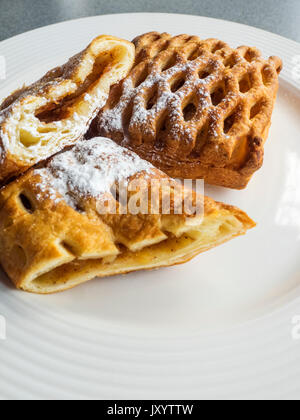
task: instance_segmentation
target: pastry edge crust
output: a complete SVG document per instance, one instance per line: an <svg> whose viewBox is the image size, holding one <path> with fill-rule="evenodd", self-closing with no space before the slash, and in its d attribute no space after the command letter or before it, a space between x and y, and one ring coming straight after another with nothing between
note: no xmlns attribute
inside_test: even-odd
<svg viewBox="0 0 300 420"><path fill-rule="evenodd" d="M80 285L88 282L93 280L97 278L101 279L102 278L111 277L119 275L124 275L141 271L152 271L156 270L160 268L170 268L185 264L193 260L194 258L203 253L211 250L226 243L235 238L246 234L248 229L254 228L257 224L253 223L252 226L229 237L217 243L202 249L201 251L196 252L189 254L185 257L177 261L170 263L160 264L155 266L149 267L147 266L143 267L139 267L132 269L125 269L109 274L105 274L97 273L89 275L73 284L61 289L53 291L39 291L36 289L32 290L24 288L20 285L14 284L19 290L34 294L46 295L50 295L70 290ZM76 278L76 276L73 277Z"/></svg>
<svg viewBox="0 0 300 420"><path fill-rule="evenodd" d="M117 270L113 265L109 271L102 268L94 269L92 267L94 260L90 260L90 268L86 267L86 263L89 264L89 261L82 261L84 268L80 272L80 267L75 270L73 275L69 276L63 285L54 290L46 289L42 290L37 287L29 287L37 278L27 284L27 281L23 279L18 281L12 280L17 289L30 293L45 295L53 294L65 291L70 290L80 285L97 278L102 278L111 277L119 275L124 275L140 271L150 271L162 268L174 267L178 265L182 265L192 260L199 255L224 244L237 237L245 235L247 231L256 227L256 223L244 212L236 207L218 202L206 197L205 199L215 205L215 209L213 213L217 211L226 211L232 216L236 217L241 223L242 227L238 230L225 236L218 241L214 241L210 244L197 248L197 241L195 241L193 249L187 254L184 247L176 255L169 259L172 261L159 262L154 264L148 263L149 264L134 266L125 268L119 267ZM165 242L158 244L158 247L163 245L168 246L168 239ZM139 256L139 252L135 253L130 253L130 257ZM147 253L147 248L141 250L140 254ZM64 283L60 276L59 283ZM58 265L57 269L62 268ZM98 261L101 265L101 260Z"/></svg>

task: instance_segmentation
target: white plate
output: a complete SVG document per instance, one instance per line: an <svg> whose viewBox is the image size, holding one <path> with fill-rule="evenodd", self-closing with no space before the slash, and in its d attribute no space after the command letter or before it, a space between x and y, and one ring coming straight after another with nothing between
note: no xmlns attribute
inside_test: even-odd
<svg viewBox="0 0 300 420"><path fill-rule="evenodd" d="M94 36L105 33L131 39L137 35L152 30L197 34L204 38L219 37L234 46L245 44L257 46L267 55L279 55L284 59L285 67L281 77L281 85L263 169L257 173L245 191L232 191L219 188L207 188L206 192L215 198L239 206L258 222L258 227L245 236L199 257L185 266L103 280L96 280L64 294L43 297L30 295L14 290L3 274L0 284L0 314L7 319L7 341L0 341L0 398L163 398L298 398L300 394L300 343L292 339L292 317L300 313L300 141L300 81L297 77L296 57L300 54L300 44L263 31L233 23L199 17L156 14L131 14L95 17L63 23L33 31L0 43L0 53L7 59L7 80L0 82L0 97L4 96L25 82L29 83L85 46Z"/></svg>

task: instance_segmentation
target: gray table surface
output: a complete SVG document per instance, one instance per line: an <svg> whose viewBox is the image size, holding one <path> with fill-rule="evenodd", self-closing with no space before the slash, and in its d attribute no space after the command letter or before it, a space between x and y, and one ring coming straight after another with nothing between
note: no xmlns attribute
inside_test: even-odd
<svg viewBox="0 0 300 420"><path fill-rule="evenodd" d="M300 0L0 0L0 41L26 31L47 25L67 20L95 15L131 12L162 12L192 14L225 19L258 27L284 36L300 42Z"/></svg>

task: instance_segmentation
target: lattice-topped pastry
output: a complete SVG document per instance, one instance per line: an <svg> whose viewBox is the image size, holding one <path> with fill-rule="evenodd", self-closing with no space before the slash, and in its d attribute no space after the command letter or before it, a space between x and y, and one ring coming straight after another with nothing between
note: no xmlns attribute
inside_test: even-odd
<svg viewBox="0 0 300 420"><path fill-rule="evenodd" d="M80 141L71 149L57 155L40 167L32 169L0 191L0 261L5 271L18 288L34 293L51 293L68 289L93 278L184 263L198 254L246 232L255 225L247 215L238 209L197 195L192 190L188 191L132 152L107 139L97 138L87 141ZM189 196L191 205L179 211L179 203ZM164 211L165 196L169 196L169 211ZM202 212L196 212L198 199L202 198ZM136 198L136 211L132 211L131 202ZM158 186L157 194L152 191ZM126 199L123 190L127 192Z"/></svg>
<svg viewBox="0 0 300 420"><path fill-rule="evenodd" d="M127 75L134 62L134 45L126 41L110 36L99 36L85 50L72 58L64 65L48 72L42 79L30 86L22 88L3 101L0 107L0 184L23 171L38 162L51 156L67 146L72 144L85 134L91 122L101 107L105 104L111 85L119 81Z"/></svg>
<svg viewBox="0 0 300 420"><path fill-rule="evenodd" d="M281 59L275 57L265 60L256 48L242 47L233 49L223 42L215 39L202 40L195 36L182 35L172 38L169 34L149 33L135 39L136 51L136 62L130 74L112 89L107 103L93 123L90 136L103 135L134 151L143 158L149 161L172 177L191 178L203 178L209 183L239 189L245 187L253 174L262 165L264 152L263 146L267 138L273 109L278 88L278 76L282 67Z"/></svg>

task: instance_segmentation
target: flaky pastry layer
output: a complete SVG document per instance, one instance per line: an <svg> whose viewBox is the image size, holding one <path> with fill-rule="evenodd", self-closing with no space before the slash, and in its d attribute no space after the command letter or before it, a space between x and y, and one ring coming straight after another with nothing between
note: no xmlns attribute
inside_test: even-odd
<svg viewBox="0 0 300 420"><path fill-rule="evenodd" d="M103 35L95 39L84 51L73 57L64 65L48 72L42 79L30 86L18 90L2 102L0 109L0 185L6 180L17 175L35 164L51 156L66 147L74 143L84 135L89 127L91 121L105 103L111 86L119 81L127 75L133 64L135 51L134 45L127 41L110 36Z"/></svg>

